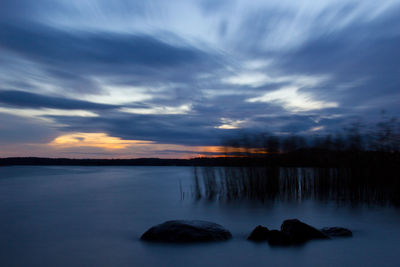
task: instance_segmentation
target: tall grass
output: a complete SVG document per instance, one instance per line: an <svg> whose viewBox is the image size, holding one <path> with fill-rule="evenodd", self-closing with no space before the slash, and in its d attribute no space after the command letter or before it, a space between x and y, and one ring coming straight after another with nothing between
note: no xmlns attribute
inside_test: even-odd
<svg viewBox="0 0 400 267"><path fill-rule="evenodd" d="M195 193L196 199L219 200L258 200L263 202L271 200L292 201L311 199L323 201L331 201L355 203L382 204L389 204L400 206L400 184L399 173L392 170L383 171L378 167L364 168L322 168L300 167L204 167L198 169L200 173L196 179Z"/></svg>

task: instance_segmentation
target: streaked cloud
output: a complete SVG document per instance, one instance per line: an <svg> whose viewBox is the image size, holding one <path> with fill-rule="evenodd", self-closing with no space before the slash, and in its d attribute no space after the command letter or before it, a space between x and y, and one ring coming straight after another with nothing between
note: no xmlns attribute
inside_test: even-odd
<svg viewBox="0 0 400 267"><path fill-rule="evenodd" d="M188 113L191 109L191 105L182 105L177 107L161 106L152 107L144 108L121 108L120 111L122 112L134 114L142 114L146 115L153 114L161 114L159 115L166 114L184 114Z"/></svg>
<svg viewBox="0 0 400 267"><path fill-rule="evenodd" d="M303 93L299 92L299 88L293 87L285 87L278 90L271 92L269 92L259 97L247 99L248 102L262 102L279 104L289 111L296 112L316 110L331 108L335 108L339 106L339 104L335 102L328 102L320 100L316 100L311 94L307 93Z"/></svg>
<svg viewBox="0 0 400 267"><path fill-rule="evenodd" d="M273 79L271 78L267 75L260 73L253 73L247 72L249 73L243 73L238 75L232 76L225 78L223 78L221 82L234 85L241 85L245 86L258 87L264 85L264 84L273 82Z"/></svg>
<svg viewBox="0 0 400 267"><path fill-rule="evenodd" d="M0 90L0 103L2 103L11 106L15 106L25 108L46 108L55 109L76 110L83 109L92 110L96 110L113 109L119 107L114 105L94 103L89 101L85 101L65 98L60 96L46 96L28 92L20 91Z"/></svg>
<svg viewBox="0 0 400 267"><path fill-rule="evenodd" d="M400 116L398 85L400 81L400 33L400 4L399 0L377 1L338 0L312 1L271 0L167 1L156 0L142 1L115 0L57 1L2 0L0 6L0 151L8 151L12 146L23 155L79 156L128 157L152 156L179 157L220 153L215 148L223 139L245 132L301 133L333 131L347 122L361 118L372 119L384 108L392 116ZM64 146L47 145L61 136L65 140ZM22 133L32 130L32 138L24 140ZM78 138L71 133L87 134ZM120 149L106 149L114 145ZM146 143L134 143L138 140Z"/></svg>
<svg viewBox="0 0 400 267"><path fill-rule="evenodd" d="M241 128L241 125L247 121L243 120L234 120L227 118L221 118L221 125L215 127L215 128L222 129L236 129Z"/></svg>
<svg viewBox="0 0 400 267"><path fill-rule="evenodd" d="M8 108L4 108L0 107L0 113L4 113L9 114L25 117L32 117L45 119L49 120L50 119L45 117L54 116L63 116L84 117L98 117L98 114L95 113L87 110L73 110L51 109L44 108L40 109L24 109Z"/></svg>

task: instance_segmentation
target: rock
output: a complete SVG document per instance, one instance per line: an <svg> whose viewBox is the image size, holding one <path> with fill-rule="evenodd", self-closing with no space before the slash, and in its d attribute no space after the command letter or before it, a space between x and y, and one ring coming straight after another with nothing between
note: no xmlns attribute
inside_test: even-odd
<svg viewBox="0 0 400 267"><path fill-rule="evenodd" d="M257 241L267 241L269 237L269 232L270 232L268 228L260 225L258 225L251 233L248 238L248 240Z"/></svg>
<svg viewBox="0 0 400 267"><path fill-rule="evenodd" d="M195 220L175 220L171 221L168 221L158 225L152 227L144 233L141 237L142 240L160 242L182 243L189 242L196 242L219 241L227 240L231 238L232 234L226 229L220 225L215 223L205 221Z"/></svg>
<svg viewBox="0 0 400 267"><path fill-rule="evenodd" d="M292 243L291 237L285 233L281 231L275 230L270 230L269 233L268 241L270 245L274 246L278 245L279 246L284 246L291 245Z"/></svg>
<svg viewBox="0 0 400 267"><path fill-rule="evenodd" d="M290 237L292 243L301 243L314 239L328 239L329 237L325 234L317 229L300 221L297 219L289 219L291 220L286 220L282 223L281 227L281 231L286 234Z"/></svg>
<svg viewBox="0 0 400 267"><path fill-rule="evenodd" d="M330 237L352 237L352 232L348 229L341 227L326 227L321 229L321 232Z"/></svg>

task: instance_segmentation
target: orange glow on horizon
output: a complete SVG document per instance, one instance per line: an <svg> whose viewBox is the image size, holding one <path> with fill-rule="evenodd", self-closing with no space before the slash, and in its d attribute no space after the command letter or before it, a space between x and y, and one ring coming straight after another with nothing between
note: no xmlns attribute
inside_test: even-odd
<svg viewBox="0 0 400 267"><path fill-rule="evenodd" d="M120 138L116 137L111 137L104 133L73 133L63 135L56 138L50 143L51 146L60 147L95 147L107 149L124 149L130 146L135 145L147 145L155 143L151 141L135 140L124 140Z"/></svg>
<svg viewBox="0 0 400 267"><path fill-rule="evenodd" d="M194 146L174 144L161 144L153 141L137 140L125 140L118 137L112 137L105 133L86 133L79 132L75 133L70 133L59 136L52 141L48 145L56 149L84 148L87 147L104 149L110 151L120 151L124 153L123 157L125 158L128 153L132 157L162 157L164 156L178 158L209 157L241 157L247 154L265 154L266 152L256 148L245 148L216 146Z"/></svg>

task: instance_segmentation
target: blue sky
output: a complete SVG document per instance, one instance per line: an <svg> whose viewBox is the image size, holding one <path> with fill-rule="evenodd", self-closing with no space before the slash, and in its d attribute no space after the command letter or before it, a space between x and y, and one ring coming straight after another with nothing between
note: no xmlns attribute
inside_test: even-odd
<svg viewBox="0 0 400 267"><path fill-rule="evenodd" d="M377 120L382 109L392 116L400 115L400 1L352 1L330 0L322 1L290 0L250 1L200 0L196 1L60 0L1 0L0 5L0 157L13 156L86 157L188 157L216 153L222 139L246 133L267 132L278 134L304 134L333 132L349 123L360 120L367 122Z"/></svg>

